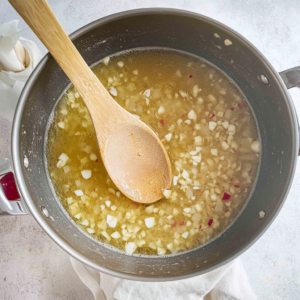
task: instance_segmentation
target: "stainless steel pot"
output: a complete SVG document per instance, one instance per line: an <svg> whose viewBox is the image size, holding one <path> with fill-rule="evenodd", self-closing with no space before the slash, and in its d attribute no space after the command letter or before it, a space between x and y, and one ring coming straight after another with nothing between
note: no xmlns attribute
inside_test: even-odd
<svg viewBox="0 0 300 300"><path fill-rule="evenodd" d="M18 188L22 199L15 201L8 201L0 186L0 208L10 214L23 214L29 211L40 225L55 242L71 255L87 265L107 274L128 279L150 281L162 281L183 279L210 271L228 262L239 255L254 243L268 227L278 213L288 193L293 178L299 145L299 133L295 111L287 89L300 84L300 67L278 74L258 50L240 35L222 24L203 16L190 12L168 9L142 9L115 14L96 21L80 29L71 35L72 40L88 64L92 65L106 56L120 51L142 47L166 47L185 51L199 56L209 61L228 74L246 96L256 116L261 137L261 165L256 186L253 193L242 212L231 226L215 240L200 248L176 255L161 257L130 255L118 251L96 241L79 229L67 214L56 199L48 179L45 163L45 136L50 115L59 99L70 83L68 79L50 54L46 55L31 75L22 93L15 115L12 136L12 160ZM1 159L0 170L2 176L12 170L12 163L7 159ZM24 155L29 159L28 169L24 165ZM225 46L224 39L229 39L233 45Z"/></svg>

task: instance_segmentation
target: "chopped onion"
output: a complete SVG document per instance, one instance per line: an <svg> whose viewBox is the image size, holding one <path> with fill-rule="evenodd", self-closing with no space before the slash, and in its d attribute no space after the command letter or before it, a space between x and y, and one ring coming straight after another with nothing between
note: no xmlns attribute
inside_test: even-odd
<svg viewBox="0 0 300 300"><path fill-rule="evenodd" d="M112 232L111 237L115 239L119 239L121 236L119 232L117 231L113 233Z"/></svg>
<svg viewBox="0 0 300 300"><path fill-rule="evenodd" d="M225 150L228 150L230 148L228 144L224 141L221 143L221 147Z"/></svg>
<svg viewBox="0 0 300 300"><path fill-rule="evenodd" d="M260 141L256 140L252 142L251 147L251 148L254 152L259 153L260 148L259 143L259 142Z"/></svg>
<svg viewBox="0 0 300 300"><path fill-rule="evenodd" d="M85 179L89 179L92 175L92 171L90 170L83 170L82 172L81 170L82 177Z"/></svg>
<svg viewBox="0 0 300 300"><path fill-rule="evenodd" d="M146 90L145 90L143 94L144 94L145 97L149 98L151 93L151 91L152 90L148 89Z"/></svg>
<svg viewBox="0 0 300 300"><path fill-rule="evenodd" d="M175 74L177 75L175 76L182 77L181 72L180 70L177 70Z"/></svg>
<svg viewBox="0 0 300 300"><path fill-rule="evenodd" d="M155 226L155 219L154 217L151 217L144 219L146 227L149 228L151 228Z"/></svg>
<svg viewBox="0 0 300 300"><path fill-rule="evenodd" d="M102 231L101 233L106 239L110 241L111 239L109 235L108 235L106 231Z"/></svg>
<svg viewBox="0 0 300 300"><path fill-rule="evenodd" d="M94 213L97 214L100 212L101 207L99 205L95 205L93 208Z"/></svg>
<svg viewBox="0 0 300 300"><path fill-rule="evenodd" d="M225 192L224 193L222 198L223 202L225 200L229 200L231 197L231 195Z"/></svg>
<svg viewBox="0 0 300 300"><path fill-rule="evenodd" d="M68 197L67 200L68 205L72 204L74 202L72 197Z"/></svg>
<svg viewBox="0 0 300 300"><path fill-rule="evenodd" d="M112 188L108 188L108 192L109 192L113 194L115 194L115 190Z"/></svg>
<svg viewBox="0 0 300 300"><path fill-rule="evenodd" d="M189 233L187 230L186 232L184 232L181 236L185 239L188 237Z"/></svg>
<svg viewBox="0 0 300 300"><path fill-rule="evenodd" d="M185 170L183 170L182 175L183 178L188 179L189 177L189 173Z"/></svg>
<svg viewBox="0 0 300 300"><path fill-rule="evenodd" d="M216 128L217 124L217 123L212 121L210 122L209 123L209 130L212 131Z"/></svg>
<svg viewBox="0 0 300 300"><path fill-rule="evenodd" d="M66 166L63 168L64 172L64 173L68 173L70 171L70 167L68 166Z"/></svg>
<svg viewBox="0 0 300 300"><path fill-rule="evenodd" d="M197 86L196 84L193 88L193 89L192 93L194 97L197 97L199 90L198 84Z"/></svg>
<svg viewBox="0 0 300 300"><path fill-rule="evenodd" d="M211 154L214 156L218 156L218 150L216 149L211 149Z"/></svg>
<svg viewBox="0 0 300 300"><path fill-rule="evenodd" d="M192 221L195 222L199 222L201 219L202 218L201 215L200 215L197 213L195 213L192 217Z"/></svg>
<svg viewBox="0 0 300 300"><path fill-rule="evenodd" d="M169 141L170 141L172 137L172 133L168 133L165 137L166 140Z"/></svg>
<svg viewBox="0 0 300 300"><path fill-rule="evenodd" d="M79 213L75 215L74 218L79 219L81 218L81 213Z"/></svg>
<svg viewBox="0 0 300 300"><path fill-rule="evenodd" d="M106 65L108 65L109 61L110 61L110 57L108 56L103 59L103 63Z"/></svg>
<svg viewBox="0 0 300 300"><path fill-rule="evenodd" d="M173 185L176 186L177 184L177 182L179 178L178 176L174 176L173 179Z"/></svg>
<svg viewBox="0 0 300 300"><path fill-rule="evenodd" d="M168 200L170 197L172 192L170 191L172 190L165 190L164 189L163 194Z"/></svg>
<svg viewBox="0 0 300 300"><path fill-rule="evenodd" d="M213 229L209 227L210 228L207 228L203 230L206 234L211 235L213 234Z"/></svg>
<svg viewBox="0 0 300 300"><path fill-rule="evenodd" d="M89 221L86 219L84 220L83 220L80 224L84 226L88 226L89 225Z"/></svg>
<svg viewBox="0 0 300 300"><path fill-rule="evenodd" d="M109 227L114 228L116 227L118 220L117 218L112 216L108 214L107 217L107 225L108 223Z"/></svg>
<svg viewBox="0 0 300 300"><path fill-rule="evenodd" d="M117 90L113 87L111 87L109 92L114 96L117 96L118 94Z"/></svg>
<svg viewBox="0 0 300 300"><path fill-rule="evenodd" d="M197 156L193 156L191 157L195 162L200 163L201 161L201 154Z"/></svg>
<svg viewBox="0 0 300 300"><path fill-rule="evenodd" d="M64 153L63 153L59 156L59 160L61 160L65 162L68 161L69 157Z"/></svg>
<svg viewBox="0 0 300 300"><path fill-rule="evenodd" d="M148 214L153 213L154 209L154 205L151 205L147 207L146 208L145 210Z"/></svg>
<svg viewBox="0 0 300 300"><path fill-rule="evenodd" d="M88 233L93 234L91 233L95 233L95 229L89 228L87 228Z"/></svg>
<svg viewBox="0 0 300 300"><path fill-rule="evenodd" d="M202 143L202 137L200 136L196 136L195 139L195 145L201 145Z"/></svg>
<svg viewBox="0 0 300 300"><path fill-rule="evenodd" d="M137 247L136 243L132 242L128 242L130 243L126 243L125 246L125 252L129 254L133 254L137 248Z"/></svg>
<svg viewBox="0 0 300 300"><path fill-rule="evenodd" d="M183 98L187 97L187 93L181 90L180 89L179 93Z"/></svg>
<svg viewBox="0 0 300 300"><path fill-rule="evenodd" d="M74 193L78 196L83 196L84 195L82 191L83 190L75 190L75 192Z"/></svg>
<svg viewBox="0 0 300 300"><path fill-rule="evenodd" d="M229 135L234 135L236 130L235 125L231 124L228 126L228 131Z"/></svg>
<svg viewBox="0 0 300 300"><path fill-rule="evenodd" d="M158 113L161 114L165 113L165 109L162 105L160 108L159 106Z"/></svg>
<svg viewBox="0 0 300 300"><path fill-rule="evenodd" d="M220 213L223 211L224 204L223 203L219 203L219 201L215 206L215 212Z"/></svg>
<svg viewBox="0 0 300 300"><path fill-rule="evenodd" d="M197 116L194 110L191 110L188 114L188 118L192 120L196 120L197 118Z"/></svg>
<svg viewBox="0 0 300 300"><path fill-rule="evenodd" d="M225 46L229 46L233 44L232 43L229 39L225 39L224 42Z"/></svg>
<svg viewBox="0 0 300 300"><path fill-rule="evenodd" d="M97 156L93 153L90 154L90 158L92 161L96 161L97 160Z"/></svg>

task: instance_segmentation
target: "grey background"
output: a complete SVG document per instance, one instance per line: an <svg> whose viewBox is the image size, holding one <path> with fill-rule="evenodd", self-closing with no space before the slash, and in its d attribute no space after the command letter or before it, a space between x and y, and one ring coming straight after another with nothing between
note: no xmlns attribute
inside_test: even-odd
<svg viewBox="0 0 300 300"><path fill-rule="evenodd" d="M92 21L107 15L121 11L137 8L148 7L166 7L179 8L200 13L213 18L233 28L253 43L270 61L278 71L300 65L300 0L259 0L246 1L236 0L216 0L212 1L196 0L185 1L181 0L165 1L151 0L129 0L125 1L119 0L112 1L106 0L49 0L50 5L68 34ZM30 216L23 217L6 217L0 218L0 299L8 300L63 299L93 299L92 295L78 278L71 266L68 255L59 248L40 228ZM250 282L259 299L300 299L300 236L299 232L300 198L300 163L298 163L296 174L290 194L280 214L263 237L242 256L242 260L249 277ZM0 112L0 157L9 156L10 123ZM6 0L0 0L0 23L16 19L20 19L19 28L28 28ZM25 29L21 35L36 42L44 54L46 50L30 29ZM300 93L296 88L290 91L295 102L297 112L300 113Z"/></svg>

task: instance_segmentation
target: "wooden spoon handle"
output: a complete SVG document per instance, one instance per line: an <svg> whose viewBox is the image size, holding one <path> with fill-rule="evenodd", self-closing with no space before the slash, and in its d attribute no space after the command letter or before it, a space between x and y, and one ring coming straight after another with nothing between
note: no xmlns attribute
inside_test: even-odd
<svg viewBox="0 0 300 300"><path fill-rule="evenodd" d="M95 117L101 118L101 124L111 113L115 103L107 91L103 86L98 79L85 62L80 54L65 32L48 4L45 0L8 0L11 4L26 22L44 44L55 59L79 92L86 104L91 114L95 114L95 110L99 114Z"/></svg>

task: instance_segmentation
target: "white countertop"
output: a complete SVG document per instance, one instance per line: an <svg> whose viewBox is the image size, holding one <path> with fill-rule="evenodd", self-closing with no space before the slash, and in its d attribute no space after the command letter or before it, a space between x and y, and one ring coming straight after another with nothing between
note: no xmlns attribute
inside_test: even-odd
<svg viewBox="0 0 300 300"><path fill-rule="evenodd" d="M278 71L283 70L300 65L300 0L253 0L249 1L237 0L216 0L212 1L202 0L145 0L141 1L137 0L49 0L50 5L67 32L70 33L86 24L104 16L120 11L145 7L168 7L179 8L200 13L220 21L237 31L248 39L265 55ZM11 300L82 299L93 299L92 295L79 279L73 270L69 260L69 256L62 250L44 233L30 215L22 217L0 217L0 299ZM277 218L264 235L247 251L242 256L242 260L249 277L250 282L259 299L283 299L296 300L300 299L300 236L299 232L300 208L300 162L298 162L296 174L291 191L282 209ZM9 141L10 123L0 114L0 157L9 156ZM28 27L6 0L0 0L0 23L15 19L20 19L20 28ZM45 48L30 29L26 29L22 35L35 41L45 54ZM299 115L300 112L300 91L293 89L291 93L294 99L299 98L295 103Z"/></svg>

